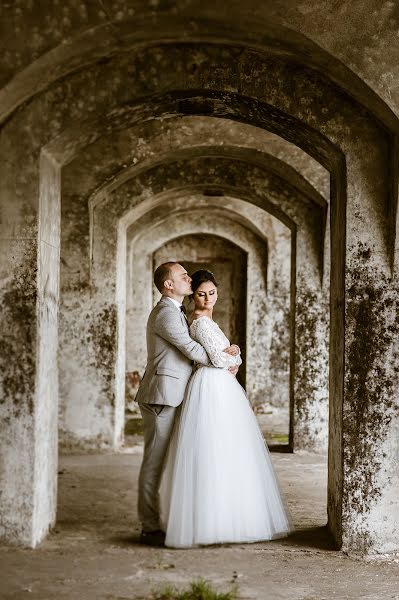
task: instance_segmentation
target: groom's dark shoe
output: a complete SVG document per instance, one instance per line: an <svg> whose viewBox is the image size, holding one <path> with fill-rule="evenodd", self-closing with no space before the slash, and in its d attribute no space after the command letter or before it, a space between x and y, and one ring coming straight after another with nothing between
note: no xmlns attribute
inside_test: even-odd
<svg viewBox="0 0 399 600"><path fill-rule="evenodd" d="M145 545L154 546L164 546L165 538L165 533L161 530L157 530L153 531L142 531L140 535L140 543Z"/></svg>

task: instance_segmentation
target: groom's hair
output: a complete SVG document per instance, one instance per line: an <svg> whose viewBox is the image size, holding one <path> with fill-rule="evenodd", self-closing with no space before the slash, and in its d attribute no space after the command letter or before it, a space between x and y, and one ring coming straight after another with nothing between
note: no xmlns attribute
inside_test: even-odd
<svg viewBox="0 0 399 600"><path fill-rule="evenodd" d="M166 280L171 278L171 267L176 264L179 264L175 261L169 261L158 266L154 273L154 283L160 293L162 293L164 289L164 283Z"/></svg>

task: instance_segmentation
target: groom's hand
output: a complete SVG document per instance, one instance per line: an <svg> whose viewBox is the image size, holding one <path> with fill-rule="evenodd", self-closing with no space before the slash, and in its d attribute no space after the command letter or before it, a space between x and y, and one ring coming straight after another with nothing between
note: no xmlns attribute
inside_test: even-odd
<svg viewBox="0 0 399 600"><path fill-rule="evenodd" d="M232 356L236 356L240 354L240 347L234 344L229 347L225 349L224 348L224 352Z"/></svg>
<svg viewBox="0 0 399 600"><path fill-rule="evenodd" d="M233 367L229 367L228 370L233 376L236 376L237 372L238 372L239 368L238 366L231 366Z"/></svg>

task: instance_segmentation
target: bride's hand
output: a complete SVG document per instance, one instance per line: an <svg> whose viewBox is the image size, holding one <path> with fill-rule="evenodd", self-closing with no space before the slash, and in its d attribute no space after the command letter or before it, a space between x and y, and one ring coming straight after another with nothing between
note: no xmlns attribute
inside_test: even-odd
<svg viewBox="0 0 399 600"><path fill-rule="evenodd" d="M240 347L234 344L224 350L224 352L232 356L236 356L240 354Z"/></svg>

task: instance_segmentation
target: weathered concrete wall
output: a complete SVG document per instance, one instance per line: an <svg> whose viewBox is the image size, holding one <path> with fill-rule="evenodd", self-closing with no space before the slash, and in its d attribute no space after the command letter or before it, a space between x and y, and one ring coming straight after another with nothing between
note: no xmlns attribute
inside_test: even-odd
<svg viewBox="0 0 399 600"><path fill-rule="evenodd" d="M37 250L34 238L35 227L30 226L32 239L24 240L14 233L17 223L13 222L9 216L5 217L3 212L2 221L12 227L14 236L10 241L6 237L8 232L2 230L1 275L2 287L0 316L1 322L0 348L1 372L1 406L0 467L1 509L0 535L9 542L32 544L32 536L34 445L34 399L37 289L35 276L37 260ZM22 218L17 225L23 226Z"/></svg>
<svg viewBox="0 0 399 600"><path fill-rule="evenodd" d="M168 14L151 13L151 28L140 27L140 4L133 29L121 17L120 36L108 36L107 25L86 33L99 16L69 19L66 29L76 22L82 36L76 45L54 43L46 34L24 37L25 52L13 64L27 66L35 50L37 59L30 69L14 79L3 93L3 115L9 115L17 105L21 108L4 125L1 134L1 149L7 159L1 199L25 215L21 222L36 222L39 190L39 155L44 146L60 164L71 160L76 150L104 134L136 122L188 114L200 114L244 121L278 134L305 150L332 172L331 204L332 240L331 414L329 504L330 527L347 550L380 551L386 542L380 531L394 531L397 505L387 503L396 482L387 476L395 461L389 438L398 429L396 356L397 332L389 320L398 294L397 281L392 278L393 225L396 203L396 173L393 160L393 135L397 133L397 121L382 102L344 67L304 38L279 26L289 25L329 46L333 26L322 36L315 31L321 22L326 25L324 11L305 28L303 21L316 11L303 0L293 8L290 2L256 11L255 27L249 27L246 19L238 19L240 30L218 20L218 7L211 11L214 17L199 21L190 47L190 11L200 16L209 7L189 3L187 15L177 14L174 32ZM353 55L353 67L364 74L396 110L398 96L395 84L391 85L390 75L398 69L384 54L383 73L389 83L381 87L381 70L372 80L365 48L374 48L379 59L395 26L394 10L387 5L379 10L371 0L367 6L377 8L370 29L386 24L387 38L355 50L352 35L339 36L340 57ZM169 20L168 39L185 35L185 43L158 46L129 53L126 40L137 41L139 31L150 40L165 32L166 16ZM370 348L379 348L378 357L370 353L360 361L356 348L360 333ZM13 279L7 281L7 290L14 288L23 265L23 257L17 252ZM4 82L10 78L14 49L4 53ZM326 10L330 25L355 13ZM20 330L19 316L8 311L6 321L9 329ZM24 371L19 385L25 390L32 389L31 374ZM374 306L384 307L385 320L374 319ZM15 380L16 374L8 364L1 378ZM22 417L14 426L29 430L29 418ZM368 394L365 408L361 391L367 385ZM235 3L230 14L244 16ZM376 409L391 419L374 418ZM91 62L102 55L111 57L105 61ZM227 43L220 46L221 27ZM51 55L44 53L55 45L59 46ZM364 481L359 498L357 481ZM371 385L377 372L379 385ZM262 16L275 18L261 23ZM389 505L382 522L382 509ZM151 184L147 185L147 194L152 195ZM371 315L365 326L364 313ZM363 429L357 428L361 414ZM21 452L30 450L28 441ZM374 443L368 445L372 430ZM23 399L29 405L29 392ZM119 47L126 53L118 57ZM384 464L377 459L385 454ZM23 138L23 146L14 142ZM285 44L278 45L285 34Z"/></svg>
<svg viewBox="0 0 399 600"><path fill-rule="evenodd" d="M6 204L5 196L14 192L12 180L6 176L2 179L3 185L1 229L2 264L1 269L1 322L0 353L2 380L0 386L0 415L1 421L0 454L1 458L0 475L1 503L0 535L10 542L35 546L41 540L55 520L58 451L57 444L57 326L59 255L59 215L52 199L59 194L59 169L43 155L41 162L42 175L50 185L41 190L37 222L31 206L22 201Z"/></svg>
<svg viewBox="0 0 399 600"><path fill-rule="evenodd" d="M59 271L60 261L60 224L61 218L59 201L61 188L60 169L44 154L41 158L41 181L39 210L38 237L39 243L37 317L36 375L35 386L35 407L34 502L33 527L32 540L34 545L42 540L56 520L57 489L58 445L57 427L58 423L58 364L57 360L58 342ZM53 432L49 439L48 432Z"/></svg>
<svg viewBox="0 0 399 600"><path fill-rule="evenodd" d="M347 360L356 365L355 380L346 376L347 396L352 399L352 404L344 406L344 437L345 441L344 466L348 484L348 494L345 498L344 513L345 524L356 515L354 525L356 537L346 541L347 545L358 552L367 554L372 549L378 552L393 552L397 547L397 536L399 529L397 506L398 474L397 462L399 437L397 428L398 400L396 393L399 372L398 359L399 353L398 337L399 333L397 279L383 273L377 283L373 271L381 269L381 258L371 246L358 243L352 249L353 269L349 276L347 333L348 355ZM378 476L372 479L368 476L370 465ZM350 448L358 449L356 453L350 452ZM396 509L396 517L391 520Z"/></svg>
<svg viewBox="0 0 399 600"><path fill-rule="evenodd" d="M99 448L113 445L114 399L114 380L113 373L116 357L116 311L114 298L108 302L94 298L91 290L65 290L61 306L62 316L60 323L60 392L61 398L59 418L59 428L60 442L63 449L72 448Z"/></svg>
<svg viewBox="0 0 399 600"><path fill-rule="evenodd" d="M297 273L295 307L295 363L292 369L294 373L294 400L292 426L293 444L295 449L307 449L322 450L328 448L328 410L329 398L328 387L329 363L328 351L329 331L329 287L326 281L323 289L319 282L309 282L309 278L307 273L298 268ZM306 260L304 255L297 260Z"/></svg>

